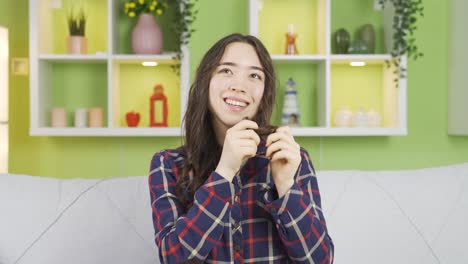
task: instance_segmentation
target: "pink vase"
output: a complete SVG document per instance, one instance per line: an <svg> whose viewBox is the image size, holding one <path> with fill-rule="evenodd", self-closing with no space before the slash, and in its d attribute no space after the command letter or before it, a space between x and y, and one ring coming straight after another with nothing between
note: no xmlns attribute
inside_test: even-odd
<svg viewBox="0 0 468 264"><path fill-rule="evenodd" d="M86 37L82 36L69 36L67 39L67 50L69 54L86 54L87 52L87 41Z"/></svg>
<svg viewBox="0 0 468 264"><path fill-rule="evenodd" d="M137 23L133 29L132 34L132 49L135 54L160 54L162 48L163 38L162 33L159 26L156 21L154 16L150 14L142 13L139 17Z"/></svg>

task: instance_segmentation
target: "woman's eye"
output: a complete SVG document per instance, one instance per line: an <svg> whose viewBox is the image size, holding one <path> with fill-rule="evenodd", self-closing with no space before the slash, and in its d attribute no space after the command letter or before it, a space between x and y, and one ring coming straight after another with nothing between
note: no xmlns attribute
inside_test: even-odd
<svg viewBox="0 0 468 264"><path fill-rule="evenodd" d="M258 75L260 74L252 73L251 76L252 77L256 79L262 80L262 76Z"/></svg>
<svg viewBox="0 0 468 264"><path fill-rule="evenodd" d="M219 73L233 74L232 73L232 71L231 70L227 68L224 68L220 70Z"/></svg>

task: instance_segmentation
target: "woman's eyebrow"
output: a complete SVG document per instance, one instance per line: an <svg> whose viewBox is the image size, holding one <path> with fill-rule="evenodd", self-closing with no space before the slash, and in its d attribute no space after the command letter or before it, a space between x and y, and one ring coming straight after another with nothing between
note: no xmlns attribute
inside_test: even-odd
<svg viewBox="0 0 468 264"><path fill-rule="evenodd" d="M222 62L221 64L220 62L218 66L227 65L225 66L230 66L239 67L239 65L235 63L231 62ZM249 66L249 68L256 70L258 70L264 72L263 68L256 66Z"/></svg>

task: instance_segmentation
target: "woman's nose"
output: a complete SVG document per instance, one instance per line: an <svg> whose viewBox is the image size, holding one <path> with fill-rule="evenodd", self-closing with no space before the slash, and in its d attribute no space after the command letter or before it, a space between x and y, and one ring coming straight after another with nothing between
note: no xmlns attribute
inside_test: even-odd
<svg viewBox="0 0 468 264"><path fill-rule="evenodd" d="M231 85L229 88L229 90L237 92L241 92L243 93L245 92L245 88L243 88L244 86L236 84L237 85Z"/></svg>
<svg viewBox="0 0 468 264"><path fill-rule="evenodd" d="M246 87L245 80L242 79L242 78L238 78L230 84L229 89L229 90L239 92L246 92Z"/></svg>

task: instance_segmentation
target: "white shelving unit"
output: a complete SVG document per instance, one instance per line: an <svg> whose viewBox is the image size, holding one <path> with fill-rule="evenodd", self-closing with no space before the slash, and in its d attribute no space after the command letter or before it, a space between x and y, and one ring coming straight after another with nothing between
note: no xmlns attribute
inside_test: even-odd
<svg viewBox="0 0 468 264"><path fill-rule="evenodd" d="M30 109L31 113L30 134L36 136L179 136L183 133L179 123L166 128L153 128L141 126L136 128L129 128L122 124L122 112L121 99L127 95L122 94L121 70L128 66L134 67L144 61L155 61L166 67L181 63L178 85L178 112L180 123L186 108L186 101L189 89L189 53L187 47L183 47L183 60L179 62L173 59L174 53L164 53L160 55L135 55L121 52L122 33L119 27L122 5L120 0L84 0L104 8L106 25L100 25L105 31L105 42L101 51L85 55L69 55L53 46L58 23L65 23L65 21L54 21L51 0L30 0L30 25ZM407 134L406 117L406 79L398 79L398 88L395 87L393 70L385 67L385 61L392 58L387 54L361 55L340 55L332 53L331 42L332 31L331 18L332 14L331 3L338 0L315 0L303 2L309 5L314 4L314 13L307 16L313 26L306 34L312 34L310 47L302 47L306 51L298 55L286 55L270 50L275 65L293 65L302 69L313 65L315 71L313 75L316 97L308 109L314 120L312 126L308 125L291 129L295 136L387 136ZM381 66L381 71L376 73L381 83L375 86L378 91L382 115L384 122L381 128L342 128L334 127L333 120L334 110L332 106L340 89L339 84L333 83L334 77L351 61L362 61L370 65ZM73 69L74 66L89 69L89 75L98 79L106 87L100 87L95 90L103 99L101 107L105 108L105 126L101 128L53 128L50 124L50 111L54 104L54 92L63 88L57 86L55 78L63 72L62 67ZM260 24L261 7L279 2L276 0L268 1L249 0L249 33L259 37L263 42ZM275 30L284 41L283 30ZM359 72L364 80L367 73ZM284 12L281 16L295 16ZM386 13L385 21L391 21ZM403 58L403 66L406 67L406 60ZM355 94L356 98L363 95ZM307 37L302 33L301 38ZM307 86L300 89L308 89Z"/></svg>
<svg viewBox="0 0 468 264"><path fill-rule="evenodd" d="M313 4L315 9L308 13L306 20L310 21L315 35L311 44L315 46L315 53L301 53L297 55L285 55L272 52L273 63L280 65L285 63L303 65L311 64L317 66L316 80L317 94L316 104L311 103L312 109L309 110L316 114L317 125L293 128L293 134L297 136L394 136L407 134L406 115L406 79L395 76L393 68L387 68L386 61L391 59L390 54L365 54L361 55L333 54L331 46L332 31L331 33L332 2L337 0L317 0L307 2L308 5ZM364 62L368 65L382 65L382 70L378 73L382 82L376 88L381 95L382 115L384 121L381 127L360 127L334 127L333 120L334 113L332 108L333 92L338 87L331 82L335 68L352 66L345 66L354 61ZM260 25L262 18L261 12L271 12L272 8L266 5L279 5L275 8L282 11L270 16L278 20L278 13L282 16L294 16L298 14L288 14L283 3L279 1L255 0L249 0L249 33L260 38L268 46L268 41L272 41L271 36L263 38ZM284 36L287 30L287 25L282 25L280 30L275 30L279 36L273 41L284 43ZM391 13L383 12L385 28L391 28L391 24L385 24L391 21ZM402 66L406 67L406 58L402 58ZM398 89L394 80L398 78ZM304 34L299 34L299 38L304 37ZM267 28L275 27L269 24ZM308 86L302 82L301 86ZM277 73L282 71L277 69ZM279 84L284 86L284 82Z"/></svg>
<svg viewBox="0 0 468 264"><path fill-rule="evenodd" d="M154 61L163 66L167 67L180 64L180 74L177 82L180 86L179 97L180 113L178 118L182 120L189 88L189 52L186 46L182 47L183 57L182 61L175 61L175 52L164 52L160 55L145 55L121 54L119 35L119 20L122 15L122 0L105 0L85 1L88 6L87 10L93 10L95 5L106 13L105 18L100 19L107 22L98 26L106 29L102 32L96 33L95 25L87 24L87 32L94 30L94 34L105 34L106 42L102 46L102 50L84 55L75 55L65 54L63 48L54 47L54 39L66 36L67 32L57 33L57 24L66 24L66 20L57 18L57 9L55 9L51 0L29 0L30 54L30 135L38 136L181 136L181 125L169 127L143 127L129 128L122 124L122 115L120 99L121 92L120 81L121 67L136 66L145 61ZM99 87L100 91L95 91L101 95L105 94L104 99L101 103L105 114L104 128L77 128L70 126L63 128L57 128L51 127L51 108L58 107L54 103L54 92L63 88L57 85L56 77L61 73L60 67L75 67L90 68L89 72L91 76L96 68L103 72L97 73L106 76L93 76L105 83L105 87ZM73 80L62 80L65 90L68 82L73 82ZM91 41L95 40L88 38L88 50ZM67 117L72 118L70 112ZM83 107L93 107L89 105Z"/></svg>

